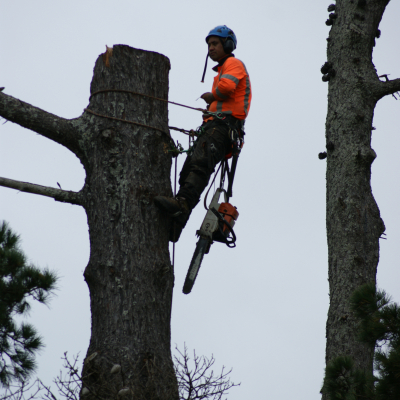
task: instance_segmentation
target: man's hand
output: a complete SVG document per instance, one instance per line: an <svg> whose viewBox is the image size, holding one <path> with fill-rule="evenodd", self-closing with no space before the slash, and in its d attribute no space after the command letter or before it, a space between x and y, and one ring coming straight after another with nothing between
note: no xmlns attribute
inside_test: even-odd
<svg viewBox="0 0 400 400"><path fill-rule="evenodd" d="M211 104L212 102L216 100L211 92L207 92L205 93L200 96L207 104Z"/></svg>

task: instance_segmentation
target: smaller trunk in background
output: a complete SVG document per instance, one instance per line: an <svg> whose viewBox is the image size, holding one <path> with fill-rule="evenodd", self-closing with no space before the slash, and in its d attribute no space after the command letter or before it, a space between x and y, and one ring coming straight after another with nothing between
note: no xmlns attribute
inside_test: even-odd
<svg viewBox="0 0 400 400"><path fill-rule="evenodd" d="M400 89L400 79L381 83L372 62L372 53L380 22L388 1L377 0L357 1L338 0L335 7L329 6L330 15L327 25L332 25L328 40L328 60L321 70L324 75L323 81L329 81L328 108L326 123L327 169L327 197L326 208L329 267L330 302L326 331L327 342L326 349L326 364L338 356L351 356L355 363L355 367L372 374L373 346L357 341L357 321L350 307L349 299L352 293L360 286L366 283L375 283L379 253L379 240L385 228L371 190L371 165L377 155L371 147L371 137L374 109L378 100L385 95Z"/></svg>

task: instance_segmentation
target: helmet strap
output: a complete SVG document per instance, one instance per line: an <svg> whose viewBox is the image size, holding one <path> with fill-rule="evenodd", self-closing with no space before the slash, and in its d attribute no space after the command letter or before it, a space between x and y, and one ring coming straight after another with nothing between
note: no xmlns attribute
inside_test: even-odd
<svg viewBox="0 0 400 400"><path fill-rule="evenodd" d="M207 51L207 56L206 58L205 65L202 78L201 82L204 83L204 80L206 72L207 65L208 59L208 53Z"/></svg>

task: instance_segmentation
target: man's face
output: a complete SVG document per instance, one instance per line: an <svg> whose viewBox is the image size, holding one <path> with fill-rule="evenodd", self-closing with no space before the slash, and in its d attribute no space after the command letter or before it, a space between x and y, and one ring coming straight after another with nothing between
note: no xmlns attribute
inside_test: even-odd
<svg viewBox="0 0 400 400"><path fill-rule="evenodd" d="M208 39L208 52L210 57L213 61L217 61L221 59L225 56L227 55L224 50L222 45L221 38L216 36L210 36Z"/></svg>

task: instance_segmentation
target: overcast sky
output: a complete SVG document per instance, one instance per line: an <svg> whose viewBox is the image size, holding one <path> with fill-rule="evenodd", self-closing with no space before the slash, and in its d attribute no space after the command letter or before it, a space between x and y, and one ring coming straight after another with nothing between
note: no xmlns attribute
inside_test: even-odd
<svg viewBox="0 0 400 400"><path fill-rule="evenodd" d="M172 348L186 345L200 355L215 356L217 369L224 365L233 369L232 380L243 384L230 392L229 399L279 399L318 400L324 371L326 318L329 305L327 276L328 271L325 220L325 180L326 162L318 159L318 153L325 150L325 124L328 85L321 81L320 67L326 60L328 1L216 1L149 0L141 2L122 0L21 1L3 1L0 7L0 85L5 87L5 93L64 118L78 118L87 105L94 64L107 45L123 44L164 54L171 60L169 100L197 107L205 105L198 97L210 89L214 73L210 62L204 85L200 82L207 50L204 39L210 29L223 23L235 31L239 42L235 55L245 63L251 78L254 98L246 125L246 143L239 161L232 201L240 213L236 228L237 248L231 249L216 242L205 257L192 294L182 295L183 281L196 244L195 232L200 226L205 212L200 202L176 246L175 270L176 274L172 315ZM59 203L44 197L0 187L0 214L22 238L24 252L34 264L56 270L60 274L59 289L49 308L35 305L29 319L43 336L46 347L38 358L38 376L49 385L61 367L61 357L65 351L85 357L90 337L90 314L88 289L82 277L89 258L89 241L86 215L81 207ZM400 101L388 96L379 102L375 113L372 145L378 156L372 166L372 189L386 226L387 240L382 240L377 283L400 302L399 282L400 236L400 159L398 155L400 112ZM0 176L33 183L77 191L83 187L85 174L79 160L69 150L31 131L0 120ZM374 51L374 62L379 74L390 74L390 78L400 78L400 57L398 48L400 4L394 1L388 6L381 25L382 34ZM170 105L169 124L187 129L195 128L202 122L200 113ZM187 136L173 133L174 138L187 146ZM178 169L186 156L180 156Z"/></svg>

